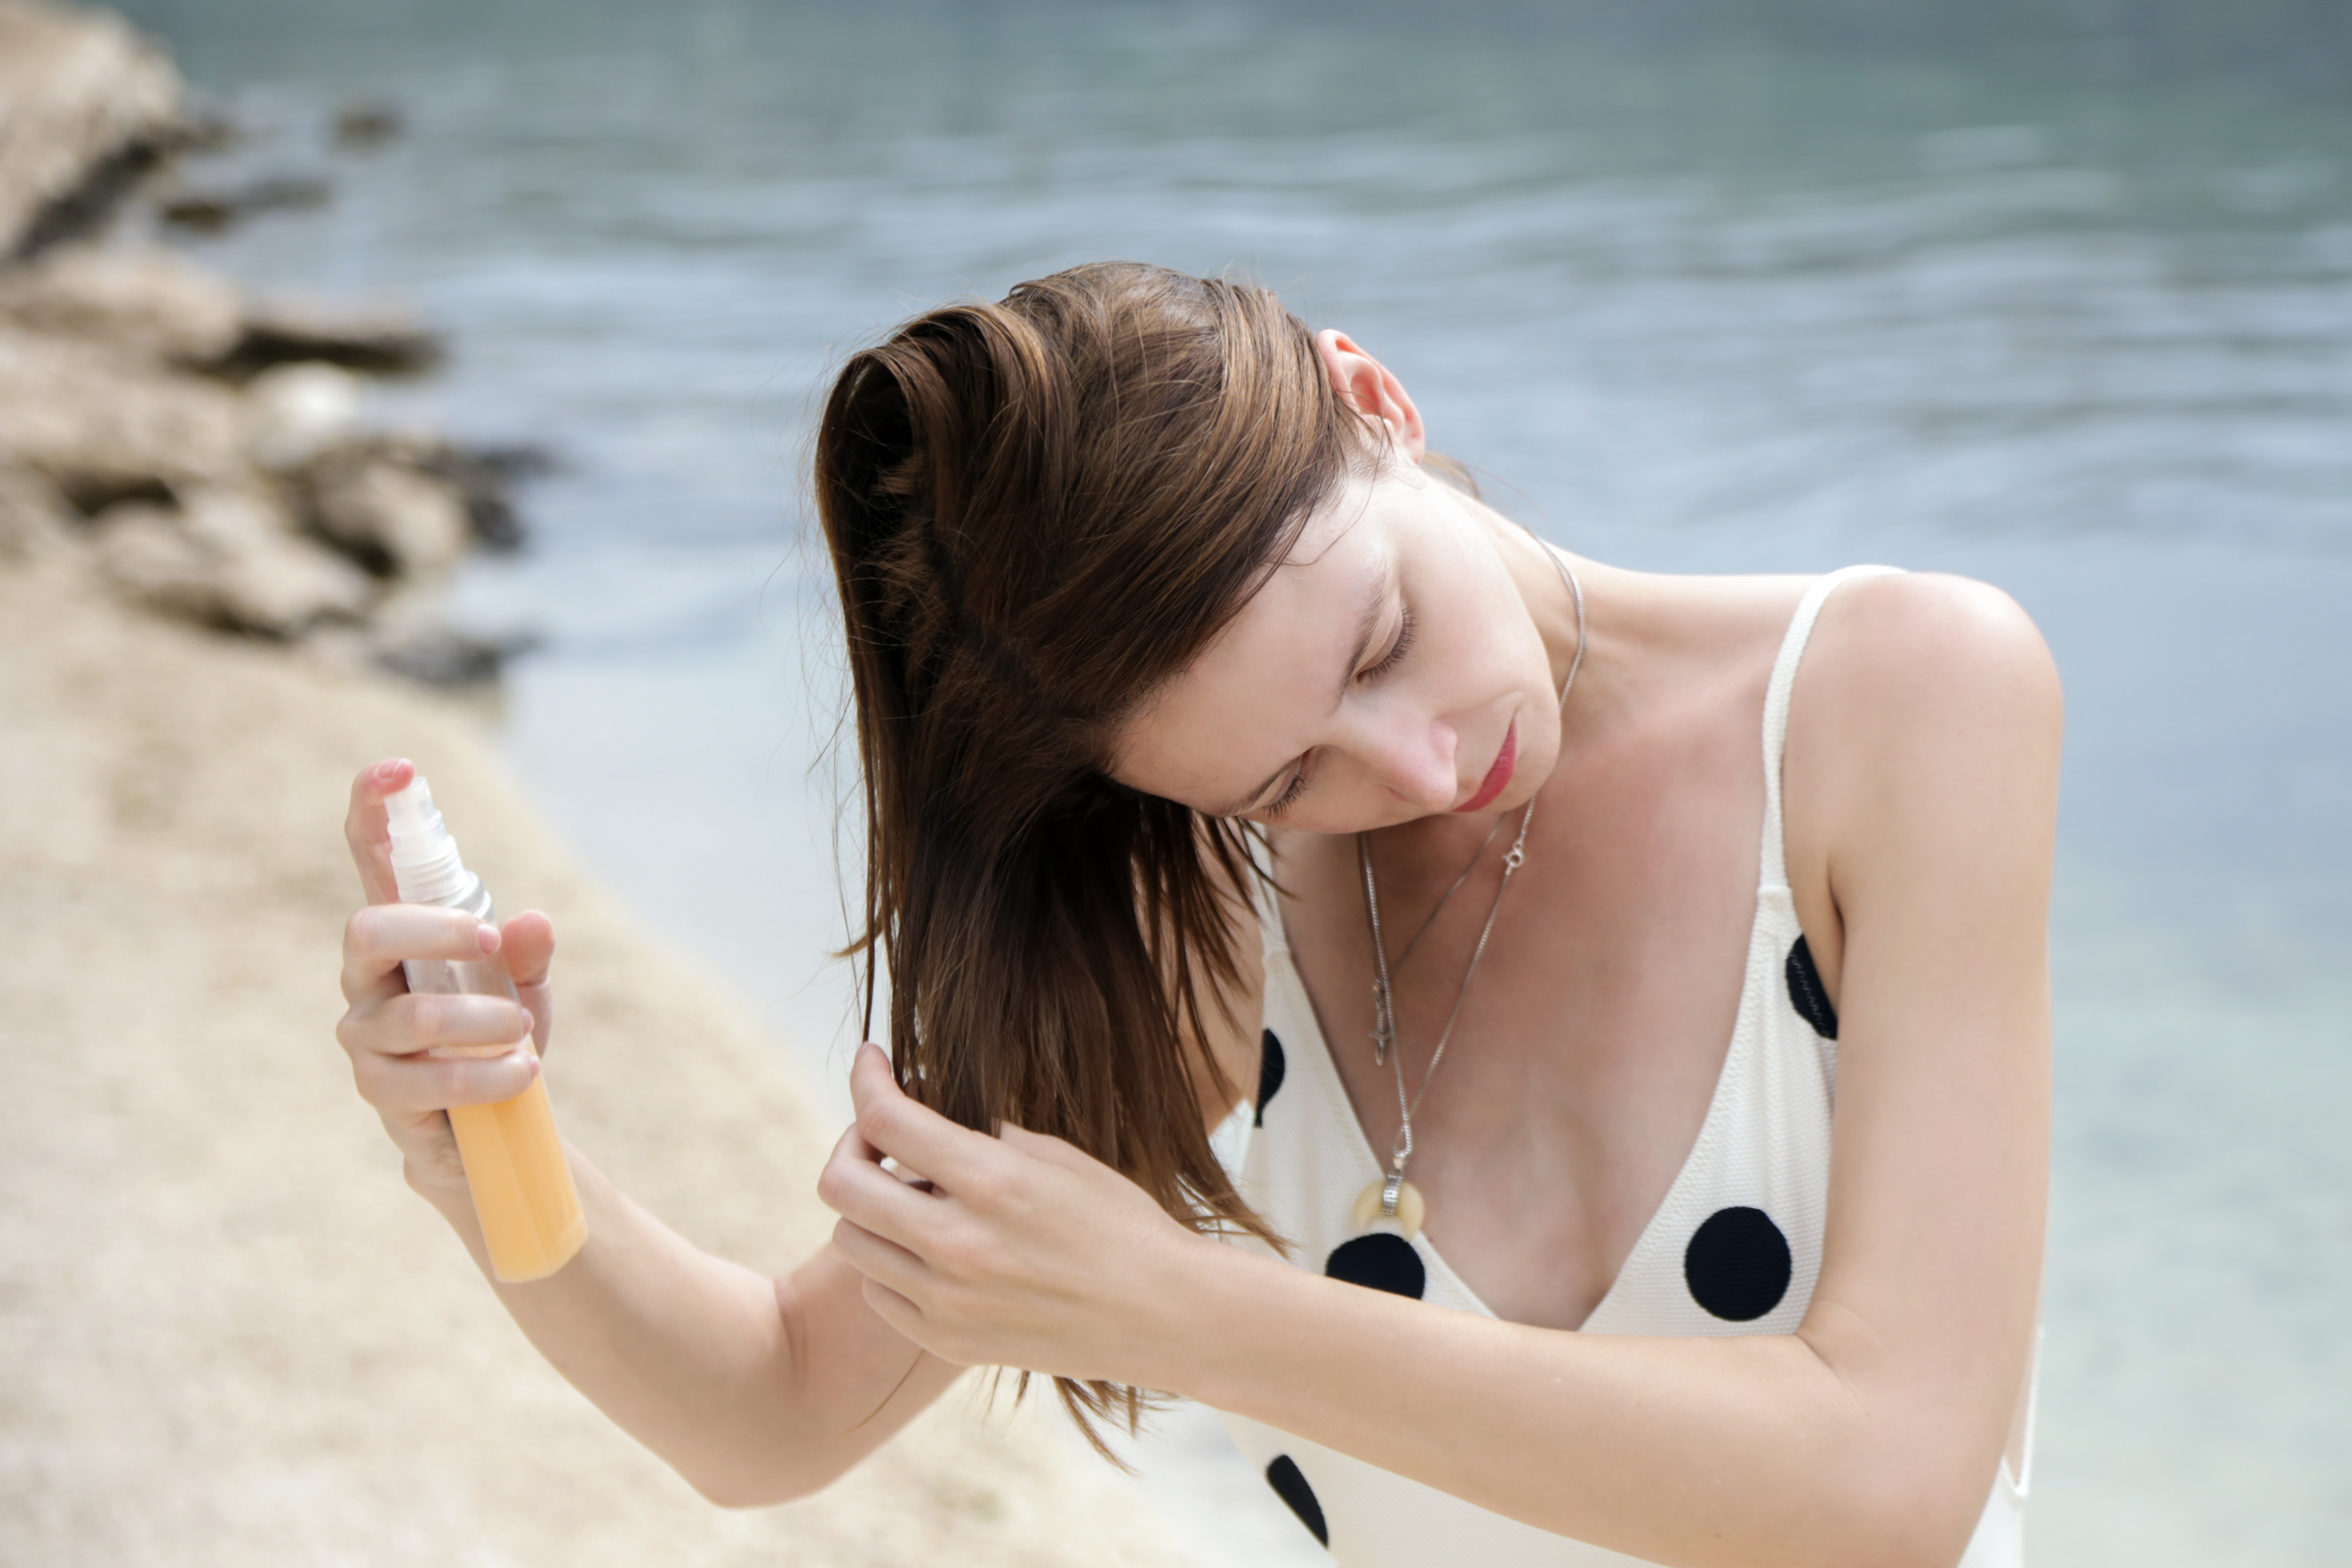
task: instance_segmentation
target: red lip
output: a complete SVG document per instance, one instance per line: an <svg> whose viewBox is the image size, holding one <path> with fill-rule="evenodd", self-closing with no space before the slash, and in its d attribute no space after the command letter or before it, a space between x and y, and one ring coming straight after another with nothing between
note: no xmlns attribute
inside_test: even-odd
<svg viewBox="0 0 2352 1568"><path fill-rule="evenodd" d="M1501 794L1508 783L1514 770L1517 752L1516 721L1508 729L1496 758L1475 795L1468 800L1452 809L1459 814L1481 809Z"/></svg>

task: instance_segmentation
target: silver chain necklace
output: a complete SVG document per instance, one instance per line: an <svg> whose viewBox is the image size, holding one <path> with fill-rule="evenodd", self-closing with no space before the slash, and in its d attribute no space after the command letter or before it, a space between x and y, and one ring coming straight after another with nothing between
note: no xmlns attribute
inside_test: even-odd
<svg viewBox="0 0 2352 1568"><path fill-rule="evenodd" d="M1385 1062L1392 1068L1401 1122L1392 1144L1390 1173L1360 1193L1355 1206L1354 1222L1360 1232L1380 1220L1394 1221L1406 1239L1418 1234L1425 1217L1425 1200L1403 1174L1413 1151L1412 1120L1446 1051L1474 978L1488 945L1508 883L1526 861L1525 847L1536 802L1532 796L1523 810L1514 842L1503 858L1502 876L1453 1005L1418 1088L1408 1098L1397 1040L1391 966L1385 947L1369 833L1357 833L1357 848L1375 963L1373 1044L1376 1065ZM1563 712L1587 648L1586 612L1580 582L1562 558L1547 544L1544 548L1570 589L1577 619L1577 646L1559 699ZM1502 826L1499 819L1465 870L1451 885L1394 967L1401 968L1455 891L1465 883Z"/></svg>
<svg viewBox="0 0 2352 1568"><path fill-rule="evenodd" d="M1498 816L1494 826L1458 875L1439 898L1429 915L1390 967L1391 975L1401 973L1454 894L1459 891L1482 861L1485 854L1505 826L1506 820ZM1384 1057L1376 1036L1376 1065L1384 1065Z"/></svg>

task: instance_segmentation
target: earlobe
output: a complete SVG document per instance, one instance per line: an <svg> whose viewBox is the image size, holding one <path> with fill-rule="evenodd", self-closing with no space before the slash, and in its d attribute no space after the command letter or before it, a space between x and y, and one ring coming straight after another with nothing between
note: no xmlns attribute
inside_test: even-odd
<svg viewBox="0 0 2352 1568"><path fill-rule="evenodd" d="M1315 334L1315 347L1334 391L1349 406L1378 420L1387 430L1393 451L1417 466L1426 454L1425 433L1416 406L1395 376L1340 331L1328 328Z"/></svg>

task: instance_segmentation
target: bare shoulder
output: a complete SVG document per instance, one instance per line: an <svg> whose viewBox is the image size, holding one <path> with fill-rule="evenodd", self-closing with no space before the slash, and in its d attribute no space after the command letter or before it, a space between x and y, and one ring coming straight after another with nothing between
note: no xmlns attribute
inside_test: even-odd
<svg viewBox="0 0 2352 1568"><path fill-rule="evenodd" d="M2023 856L2014 869L2030 879L2044 877L2054 819L2063 707L2058 675L2045 642L2022 608L2000 589L1967 578L1925 573L1867 578L1844 584L1823 608L1792 696L1784 774L1791 872L1800 888L1832 889L1841 907L1860 886L1975 856L1981 867L1986 845L1997 843Z"/></svg>
<svg viewBox="0 0 2352 1568"><path fill-rule="evenodd" d="M2056 744L2063 709L2059 677L2046 644L2029 616L2009 595L1988 584L1946 574L1917 573L1864 578L1843 584L1824 608L1799 677L1803 699L1792 706L1791 753L1798 749L1797 725L1811 719L1811 738L1840 752L1963 747L2005 735L2019 742Z"/></svg>

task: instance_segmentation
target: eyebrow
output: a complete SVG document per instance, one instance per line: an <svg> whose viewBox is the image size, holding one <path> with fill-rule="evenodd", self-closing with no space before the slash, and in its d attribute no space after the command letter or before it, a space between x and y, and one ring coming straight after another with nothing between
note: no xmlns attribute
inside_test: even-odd
<svg viewBox="0 0 2352 1568"><path fill-rule="evenodd" d="M1330 711L1337 712L1377 632L1387 595L1388 574L1384 572L1373 578L1371 588L1359 616L1357 641L1342 669L1332 698ZM1293 757L1277 767L1274 772L1234 803L1215 814L1223 816L1237 816L1255 807L1269 789L1295 766L1297 759Z"/></svg>

